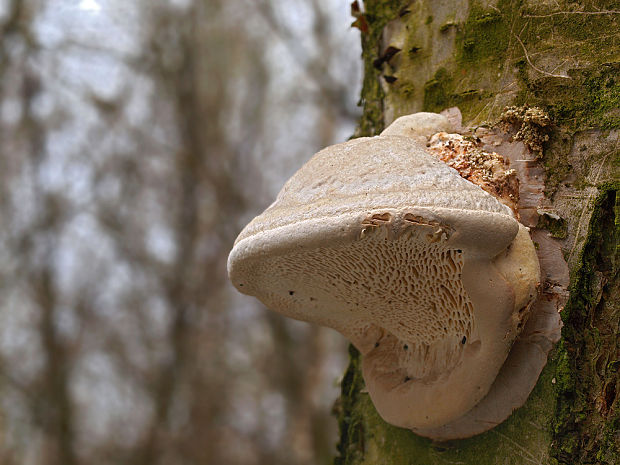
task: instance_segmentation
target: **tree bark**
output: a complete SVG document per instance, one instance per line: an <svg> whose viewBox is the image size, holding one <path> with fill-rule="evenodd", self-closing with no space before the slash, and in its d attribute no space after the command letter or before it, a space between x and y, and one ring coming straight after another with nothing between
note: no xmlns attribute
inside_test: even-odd
<svg viewBox="0 0 620 465"><path fill-rule="evenodd" d="M436 111L458 106L463 116L463 127L492 126L502 119L506 106L537 107L546 112L552 122L541 149L525 141L544 167L546 201L554 214L539 218L538 226L559 244L570 269L570 294L562 313L562 338L549 355L548 362L526 404L496 428L469 439L437 443L388 424L379 417L364 388L358 351L351 347L351 360L342 382L342 394L337 409L341 431L335 465L384 464L566 464L620 464L620 278L620 173L620 34L620 13L617 1L553 2L493 0L489 1L367 0L354 25L361 30L365 71L362 99L364 110L357 136L373 136L398 116L419 111Z"/></svg>

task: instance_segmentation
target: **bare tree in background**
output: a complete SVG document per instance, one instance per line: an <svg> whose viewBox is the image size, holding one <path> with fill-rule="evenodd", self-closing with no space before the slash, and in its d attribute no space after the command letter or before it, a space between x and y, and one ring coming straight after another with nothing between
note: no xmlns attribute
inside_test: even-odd
<svg viewBox="0 0 620 465"><path fill-rule="evenodd" d="M109 25L93 15L94 40L65 17L61 2L12 1L2 21L0 127L2 133L0 263L0 339L2 464L310 464L330 462L336 432L328 411L329 365L344 344L326 330L284 321L231 292L226 279L226 257L241 223L264 207L301 159L343 136L337 127L352 127L355 116L349 67L358 57L339 46L341 40L328 23L330 2L260 2L197 0L181 6L163 1L107 2ZM128 30L133 34L125 43L111 38ZM55 32L50 24L64 23L68 33Z"/></svg>

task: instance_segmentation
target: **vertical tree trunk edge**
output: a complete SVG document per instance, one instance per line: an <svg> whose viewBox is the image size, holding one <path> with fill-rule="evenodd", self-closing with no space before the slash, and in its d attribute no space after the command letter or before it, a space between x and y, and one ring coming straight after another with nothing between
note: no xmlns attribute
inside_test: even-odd
<svg viewBox="0 0 620 465"><path fill-rule="evenodd" d="M620 464L620 362L618 358L620 315L620 180L595 184L595 198L587 207L588 231L580 245L581 250L571 269L570 297L562 313L564 325L561 340L550 354L548 363L527 402L506 421L490 431L466 440L437 443L385 423L378 415L364 388L359 353L351 346L350 362L342 381L342 392L336 408L340 433L334 465L386 464L399 465L454 463L471 464ZM555 126L543 157L546 170L549 195L553 194L569 171L568 152L577 132L598 131L604 135L620 128L620 118L612 109L620 107L620 93L618 47L595 58L593 66L570 71L570 82L548 74L533 80L526 70L535 45L524 40L522 60L510 56L518 70L519 90L511 98L510 104L542 106L550 115ZM474 120L485 100L494 97L483 92L474 98L464 89L459 89L449 75L455 69L435 73L416 94L403 81L410 69L403 69L397 77L401 87L392 86L386 92L378 62L386 24L407 14L413 2L394 0L366 0L363 21L356 21L362 36L364 75L361 103L364 110L355 136L372 136L382 131L387 101L400 114L415 111L436 111L451 106L460 106L466 123ZM474 28L482 27L500 37L490 39L505 44L510 30L502 24L488 25L497 18L486 19L494 13L472 0L465 23L456 25L460 51L455 63L472 73L479 72L477 59L489 64L487 57L463 58L467 37L482 40ZM592 22L575 15L561 20L571 34L583 38L607 27L617 19L600 18ZM525 2L500 2L497 7L509 10L514 24L519 24ZM594 54L607 43L597 39L590 50L579 50L584 54ZM544 18L527 27L548 27ZM611 165L617 168L619 155L611 152ZM605 164L595 153L587 162ZM599 2L595 7L613 9L611 3ZM491 121L499 119L499 112L487 114ZM417 95L417 102L407 102L408 95ZM574 184L587 185L584 177L576 180ZM430 15L424 23L432 22Z"/></svg>
<svg viewBox="0 0 620 465"><path fill-rule="evenodd" d="M385 423L378 415L364 388L360 367L360 354L353 346L349 348L350 362L342 381L342 394L337 408L340 436L334 465L373 464L428 464L454 460L466 464L525 463L576 464L597 463L616 464L620 458L620 406L617 351L617 333L620 293L619 265L620 261L620 182L600 185L579 267L572 279L570 297L562 313L564 324L562 339L553 351L536 387L525 405L495 429L467 440L436 443ZM515 447L502 447L501 441L513 443ZM611 332L601 335L603 328L612 328ZM499 461L502 457L511 461Z"/></svg>

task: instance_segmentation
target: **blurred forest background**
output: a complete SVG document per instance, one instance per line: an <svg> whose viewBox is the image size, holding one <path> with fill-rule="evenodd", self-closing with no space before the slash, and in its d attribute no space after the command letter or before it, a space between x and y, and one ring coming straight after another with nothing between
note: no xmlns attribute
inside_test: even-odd
<svg viewBox="0 0 620 465"><path fill-rule="evenodd" d="M232 290L226 275L226 257L241 226L269 205L286 179L319 148L348 138L354 130L361 77L360 47L357 30L350 28L349 1L337 0L5 0L0 1L0 178L0 463L36 465L119 464L299 465L330 463L336 445L336 422L329 412L338 395L338 381L346 363L346 344L335 332L282 318Z"/></svg>

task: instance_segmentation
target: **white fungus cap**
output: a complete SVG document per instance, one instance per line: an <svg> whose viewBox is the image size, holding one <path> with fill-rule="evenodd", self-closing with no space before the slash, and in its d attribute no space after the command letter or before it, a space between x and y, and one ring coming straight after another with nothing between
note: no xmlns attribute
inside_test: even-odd
<svg viewBox="0 0 620 465"><path fill-rule="evenodd" d="M454 421L475 407L490 389L527 317L528 309L535 298L540 275L535 249L526 229L517 222L510 209L477 186L461 178L456 171L433 158L413 139L395 134L354 140L321 150L287 182L272 205L242 230L227 261L230 279L239 291L257 297L269 308L290 317L332 327L347 337L363 354L362 369L367 389L380 415L391 424L416 430L433 430Z"/></svg>

